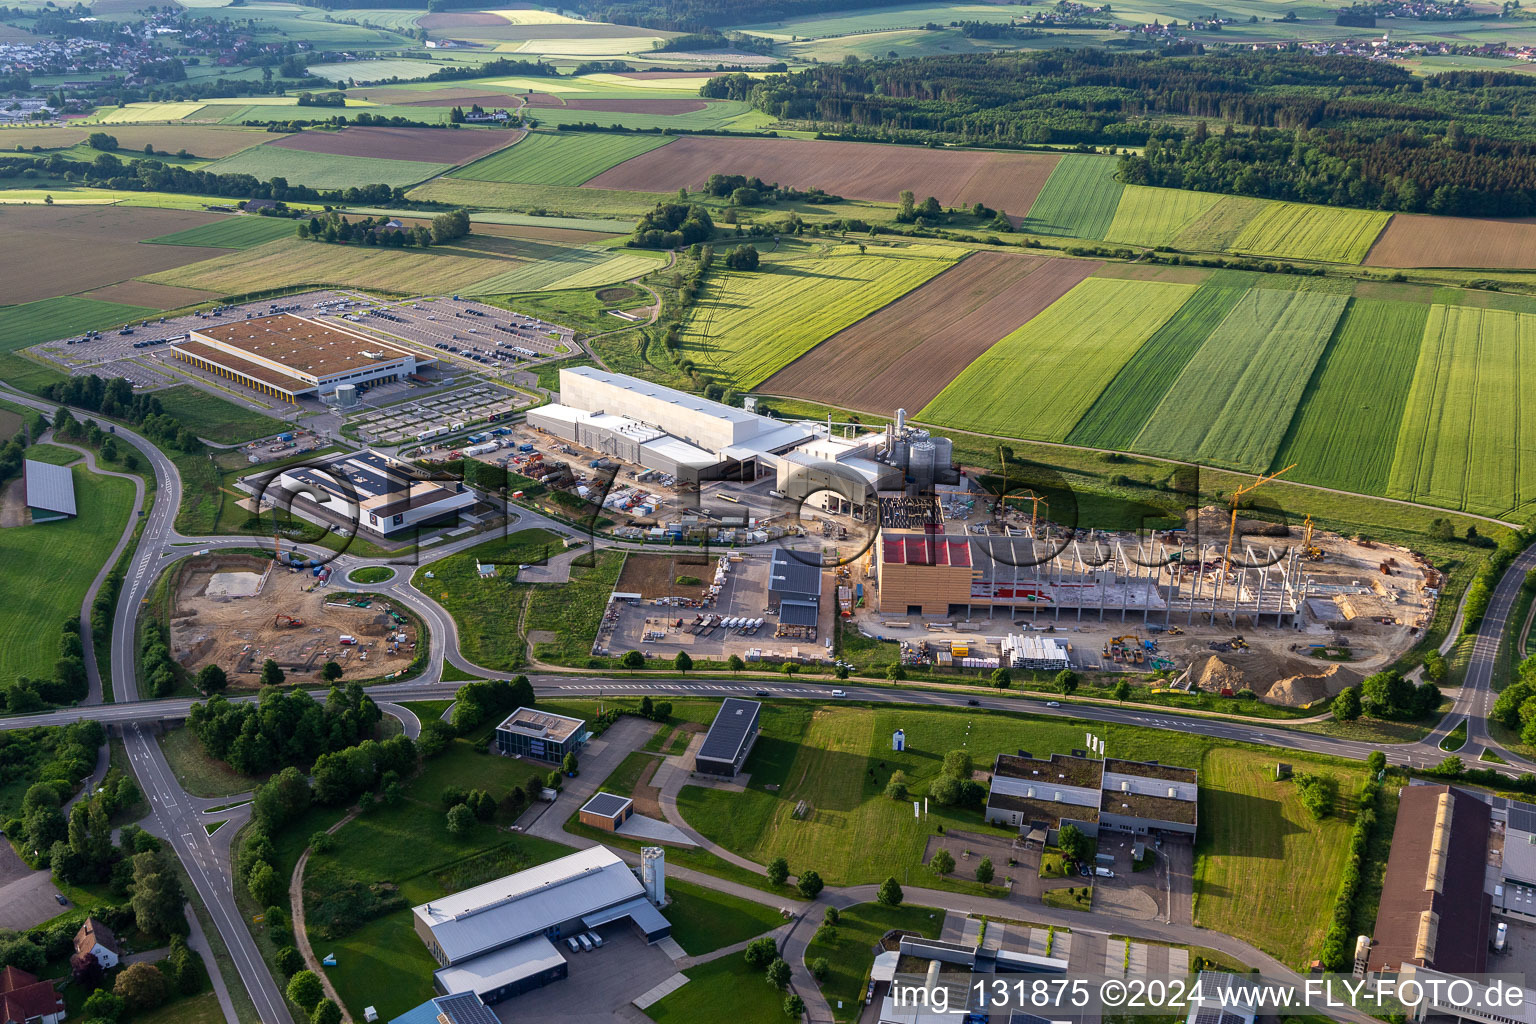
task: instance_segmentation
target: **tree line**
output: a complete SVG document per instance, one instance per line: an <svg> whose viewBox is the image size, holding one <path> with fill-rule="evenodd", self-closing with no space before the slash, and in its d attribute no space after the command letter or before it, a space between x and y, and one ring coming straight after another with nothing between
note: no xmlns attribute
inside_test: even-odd
<svg viewBox="0 0 1536 1024"><path fill-rule="evenodd" d="M1122 156L1121 177L1131 183L1338 205L1470 216L1522 216L1536 209L1536 80L1510 72L1455 72L1418 78L1402 68L1360 58L1293 51L1254 53L1184 44L1155 53L1130 54L1093 50L958 55L826 65L756 81L740 76L719 76L700 90L703 95L745 99L773 116L859 139L925 145L956 143L1008 148L1071 144L1098 148L1145 147L1145 153Z"/></svg>
<svg viewBox="0 0 1536 1024"><path fill-rule="evenodd" d="M390 227L391 218L383 215L362 218L352 222L338 211L329 211L299 222L296 231L298 238L340 244L356 243L368 246L403 247L427 247L437 244L444 244L469 236L470 222L467 212L461 209L435 216L430 228L420 225L413 227Z"/></svg>

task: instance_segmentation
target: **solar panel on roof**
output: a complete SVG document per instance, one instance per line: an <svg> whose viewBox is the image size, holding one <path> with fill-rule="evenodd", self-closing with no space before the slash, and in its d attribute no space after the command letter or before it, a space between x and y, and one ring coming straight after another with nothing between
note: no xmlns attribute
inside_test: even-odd
<svg viewBox="0 0 1536 1024"><path fill-rule="evenodd" d="M1522 831L1536 833L1536 805L1511 800L1508 810L1508 823L1511 828Z"/></svg>

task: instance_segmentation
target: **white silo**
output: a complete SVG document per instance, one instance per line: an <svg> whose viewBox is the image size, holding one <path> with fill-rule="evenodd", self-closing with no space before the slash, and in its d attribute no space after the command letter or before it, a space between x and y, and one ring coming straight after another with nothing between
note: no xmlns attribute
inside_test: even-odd
<svg viewBox="0 0 1536 1024"><path fill-rule="evenodd" d="M941 473L948 471L953 466L953 443L950 438L940 437L933 437L931 442L935 450L935 466L936 472Z"/></svg>
<svg viewBox="0 0 1536 1024"><path fill-rule="evenodd" d="M908 473L917 489L921 491L931 490L935 479L936 447L932 441L920 441L911 445L909 459Z"/></svg>
<svg viewBox="0 0 1536 1024"><path fill-rule="evenodd" d="M664 906L666 902L665 885L665 849L658 847L642 847L641 852L641 879L648 899L657 906Z"/></svg>
<svg viewBox="0 0 1536 1024"><path fill-rule="evenodd" d="M906 425L907 411L903 408L899 408L896 413L896 423L895 427L897 432L905 431Z"/></svg>

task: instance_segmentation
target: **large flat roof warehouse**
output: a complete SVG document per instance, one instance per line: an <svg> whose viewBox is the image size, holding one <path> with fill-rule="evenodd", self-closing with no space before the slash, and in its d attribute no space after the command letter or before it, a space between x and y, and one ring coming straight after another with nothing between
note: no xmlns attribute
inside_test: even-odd
<svg viewBox="0 0 1536 1024"><path fill-rule="evenodd" d="M217 343L226 349L270 361L319 379L404 358L412 354L388 345L377 338L290 313L284 313L193 330L190 336Z"/></svg>

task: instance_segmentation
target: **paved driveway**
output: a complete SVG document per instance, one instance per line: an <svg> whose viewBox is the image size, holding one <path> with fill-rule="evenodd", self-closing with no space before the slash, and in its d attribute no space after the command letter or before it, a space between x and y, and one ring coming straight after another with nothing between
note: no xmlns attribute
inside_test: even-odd
<svg viewBox="0 0 1536 1024"><path fill-rule="evenodd" d="M501 1022L558 1020L565 1024L610 1024L617 1019L645 1018L628 1003L677 971L671 959L657 947L648 945L629 922L623 921L597 929L604 940L603 947L576 955L569 952L562 939L555 944L569 964L569 977L505 1001L492 1007Z"/></svg>
<svg viewBox="0 0 1536 1024"><path fill-rule="evenodd" d="M63 912L66 908L57 903L55 898L59 891L53 884L49 871L32 871L20 858L8 842L0 840L0 929L26 930Z"/></svg>

